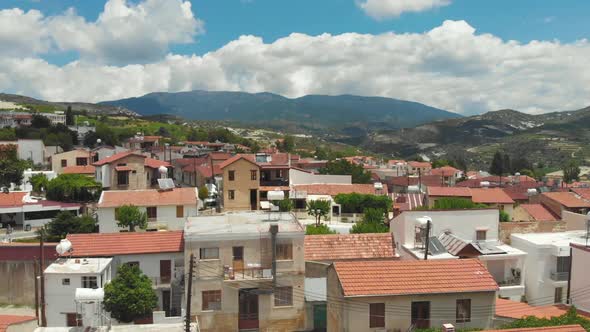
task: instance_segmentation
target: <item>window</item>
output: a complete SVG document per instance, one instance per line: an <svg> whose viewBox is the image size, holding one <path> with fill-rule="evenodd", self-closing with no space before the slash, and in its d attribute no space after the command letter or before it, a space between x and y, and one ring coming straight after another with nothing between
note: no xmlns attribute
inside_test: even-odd
<svg viewBox="0 0 590 332"><path fill-rule="evenodd" d="M291 260L292 258L292 244L290 243L280 243L276 245L276 254L277 260Z"/></svg>
<svg viewBox="0 0 590 332"><path fill-rule="evenodd" d="M383 303L373 303L369 304L369 327L372 328L384 328L385 326L385 304Z"/></svg>
<svg viewBox="0 0 590 332"><path fill-rule="evenodd" d="M69 278L65 278L63 279L62 280L62 285L66 286L70 285L70 280Z"/></svg>
<svg viewBox="0 0 590 332"><path fill-rule="evenodd" d="M479 241L485 241L486 239L487 231L485 230L477 230L476 233L476 240Z"/></svg>
<svg viewBox="0 0 590 332"><path fill-rule="evenodd" d="M210 291L202 291L202 310L205 311L217 310L221 310L221 290L212 290Z"/></svg>
<svg viewBox="0 0 590 332"><path fill-rule="evenodd" d="M292 301L293 294L293 290L291 286L286 286L284 287L277 287L275 288L274 297L274 306L292 306L293 302Z"/></svg>
<svg viewBox="0 0 590 332"><path fill-rule="evenodd" d="M554 303L562 303L563 299L563 288L561 287L557 287L556 289L555 287L554 299Z"/></svg>
<svg viewBox="0 0 590 332"><path fill-rule="evenodd" d="M79 166L86 166L88 163L88 159L84 157L77 157L76 160L76 165Z"/></svg>
<svg viewBox="0 0 590 332"><path fill-rule="evenodd" d="M176 206L176 217L179 218L183 218L184 216L184 206L180 205Z"/></svg>
<svg viewBox="0 0 590 332"><path fill-rule="evenodd" d="M570 269L571 260L570 256L559 256L558 258L557 256L557 261L556 272L561 273L569 273Z"/></svg>
<svg viewBox="0 0 590 332"><path fill-rule="evenodd" d="M251 175L251 180L257 180L257 170L252 170L250 171Z"/></svg>
<svg viewBox="0 0 590 332"><path fill-rule="evenodd" d="M459 323L470 322L471 320L471 300L469 299L460 299L456 301L456 322Z"/></svg>
<svg viewBox="0 0 590 332"><path fill-rule="evenodd" d="M157 217L157 207L147 207L146 210L148 219L156 219Z"/></svg>
<svg viewBox="0 0 590 332"><path fill-rule="evenodd" d="M233 190L228 190L228 199L230 200L234 200L235 198L235 191Z"/></svg>
<svg viewBox="0 0 590 332"><path fill-rule="evenodd" d="M90 288L94 289L98 288L97 277L95 276L82 276L82 288Z"/></svg>
<svg viewBox="0 0 590 332"><path fill-rule="evenodd" d="M278 178L282 178L283 176L283 171L279 169L280 170L276 170L276 177Z"/></svg>
<svg viewBox="0 0 590 332"><path fill-rule="evenodd" d="M62 159L61 162L61 167L67 167L67 161L66 159Z"/></svg>
<svg viewBox="0 0 590 332"><path fill-rule="evenodd" d="M235 172L234 170L230 170L229 172L228 170L228 177L229 181L234 181L235 179Z"/></svg>
<svg viewBox="0 0 590 332"><path fill-rule="evenodd" d="M130 267L138 267L138 268L140 267L140 263L137 261L131 261L133 262L128 262L124 264Z"/></svg>
<svg viewBox="0 0 590 332"><path fill-rule="evenodd" d="M118 171L117 174L117 184L120 185L128 185L129 183L129 176L128 171Z"/></svg>
<svg viewBox="0 0 590 332"><path fill-rule="evenodd" d="M219 259L219 248L200 248L200 259Z"/></svg>

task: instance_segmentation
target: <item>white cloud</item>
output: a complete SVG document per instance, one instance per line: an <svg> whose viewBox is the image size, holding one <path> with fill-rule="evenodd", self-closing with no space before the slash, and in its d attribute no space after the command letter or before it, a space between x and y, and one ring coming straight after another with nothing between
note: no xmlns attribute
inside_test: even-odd
<svg viewBox="0 0 590 332"><path fill-rule="evenodd" d="M103 65L85 61L77 61L64 66L55 66L37 58L0 57L0 90L15 92L51 100L82 101L101 101L137 96L156 91L184 91L196 89L260 92L267 91L294 97L309 94L350 94L383 96L416 101L465 114L470 114L505 108L511 108L532 112L576 109L590 104L590 70L586 64L590 54L590 42L583 40L571 43L561 43L557 41L534 41L523 43L503 40L491 34L477 34L474 28L464 21L445 21L442 25L424 33L386 33L377 35L350 33L335 35L325 34L314 36L295 33L267 44L257 36L243 36L212 52L202 55L168 55L152 63L115 66Z"/></svg>
<svg viewBox="0 0 590 332"><path fill-rule="evenodd" d="M195 35L203 31L203 23L194 16L189 1L175 0L146 0L133 5L125 0L107 0L103 11L95 22L88 22L71 8L59 16L45 17L38 11L32 10L26 13L19 9L13 9L0 11L0 42L5 42L21 54L27 55L42 54L52 51L74 51L79 52L82 60L111 64L125 64L131 62L147 62L161 59L168 51L171 44L193 43ZM7 54L7 48L2 47L0 54Z"/></svg>
<svg viewBox="0 0 590 332"><path fill-rule="evenodd" d="M399 17L402 13L409 12L421 12L445 6L451 4L451 0L361 0L358 4L363 11L368 15L379 20Z"/></svg>

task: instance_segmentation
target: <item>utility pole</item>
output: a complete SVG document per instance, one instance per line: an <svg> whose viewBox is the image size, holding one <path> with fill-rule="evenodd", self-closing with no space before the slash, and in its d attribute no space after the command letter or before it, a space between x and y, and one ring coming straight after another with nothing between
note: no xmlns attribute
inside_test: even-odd
<svg viewBox="0 0 590 332"><path fill-rule="evenodd" d="M38 279L39 273L38 275L39 263L36 257L34 260L34 279L35 299L35 316L37 319L37 324L39 324L39 290L38 283L39 283Z"/></svg>
<svg viewBox="0 0 590 332"><path fill-rule="evenodd" d="M192 252L190 256L189 268L189 272L187 292L187 296L185 324L185 332L190 332L191 316L191 312L192 290L192 283L194 271L195 264L194 260L194 255Z"/></svg>
<svg viewBox="0 0 590 332"><path fill-rule="evenodd" d="M40 307L41 313L41 326L46 328L47 324L46 320L45 303L45 291L44 268L44 231L42 228L40 235L40 289L41 303L40 301L41 309Z"/></svg>
<svg viewBox="0 0 590 332"><path fill-rule="evenodd" d="M430 230L431 228L431 218L429 217L424 217L422 220L426 221L426 228L425 243L425 247L424 260L427 260L428 258Z"/></svg>

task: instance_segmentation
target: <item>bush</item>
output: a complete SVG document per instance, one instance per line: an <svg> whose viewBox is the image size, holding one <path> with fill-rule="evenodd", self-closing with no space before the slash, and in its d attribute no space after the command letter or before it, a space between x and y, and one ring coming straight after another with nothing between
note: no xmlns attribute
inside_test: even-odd
<svg viewBox="0 0 590 332"><path fill-rule="evenodd" d="M510 217L508 213L502 210L499 211L500 222L507 222L511 221Z"/></svg>
<svg viewBox="0 0 590 332"><path fill-rule="evenodd" d="M49 181L46 176L46 175L42 173L38 173L30 177L29 182L31 185L34 193L35 192L40 193L42 190L47 188Z"/></svg>
<svg viewBox="0 0 590 332"><path fill-rule="evenodd" d="M385 223L385 214L383 209L366 208L364 211L363 221L357 223L351 228L350 233L385 233L389 232L389 227Z"/></svg>
<svg viewBox="0 0 590 332"><path fill-rule="evenodd" d="M209 197L209 192L206 186L202 186L198 191L198 195L199 199L203 200L203 201Z"/></svg>
<svg viewBox="0 0 590 332"><path fill-rule="evenodd" d="M151 280L140 271L139 267L124 264L119 267L116 277L104 287L104 308L114 318L121 322L128 323L138 318L143 318L149 316L157 305L158 297L153 289Z"/></svg>
<svg viewBox="0 0 590 332"><path fill-rule="evenodd" d="M356 193L349 194L340 194L336 195L334 199L336 203L340 204L342 208L342 213L362 213L364 209L369 208L380 209L387 212L391 211L392 205L393 203L390 197L383 195L360 194Z"/></svg>
<svg viewBox="0 0 590 332"><path fill-rule="evenodd" d="M70 202L86 202L95 201L100 197L101 185L94 180L94 179L84 175L78 174L62 174L48 182L46 195L48 199L57 201Z"/></svg>
<svg viewBox="0 0 590 332"><path fill-rule="evenodd" d="M58 242L69 234L89 233L93 233L97 231L96 219L86 215L80 216L76 216L72 213L68 211L63 211L58 213L56 217L46 224L41 231L45 237L45 240L49 242Z"/></svg>
<svg viewBox="0 0 590 332"><path fill-rule="evenodd" d="M278 203L279 211L284 212L289 212L293 210L293 205L294 207L293 201L288 198L285 198L285 199L278 201Z"/></svg>
<svg viewBox="0 0 590 332"><path fill-rule="evenodd" d="M435 200L434 205L432 209L441 210L467 209L489 208L489 206L485 204L477 203L473 203L470 199L464 198L460 198L448 197L446 198L442 198ZM430 210L429 206L423 206L413 209L416 210Z"/></svg>
<svg viewBox="0 0 590 332"><path fill-rule="evenodd" d="M534 316L529 316L512 322L504 325L501 327L502 329L519 328L536 328L552 326L574 325L577 324L581 325L586 331L590 331L590 321L577 315L577 310L573 305L566 313L562 315L557 317L547 318L538 318Z"/></svg>
<svg viewBox="0 0 590 332"><path fill-rule="evenodd" d="M337 234L337 232L333 230L331 230L328 226L324 224L319 224L321 225L307 225L306 228L306 235L320 235L333 234Z"/></svg>

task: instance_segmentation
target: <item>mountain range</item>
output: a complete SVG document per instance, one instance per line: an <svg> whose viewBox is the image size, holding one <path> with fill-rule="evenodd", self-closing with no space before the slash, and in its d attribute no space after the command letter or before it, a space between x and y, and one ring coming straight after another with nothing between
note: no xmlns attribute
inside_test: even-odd
<svg viewBox="0 0 590 332"><path fill-rule="evenodd" d="M419 103L381 97L367 97L348 95L331 96L323 95L309 95L293 99L270 93L254 93L219 91L197 91L169 93L152 93L139 97L103 102L99 104L122 107L143 115L168 114L194 120L223 120L251 124L276 129L284 129L294 131L319 131L327 128L340 130L348 134L363 136L365 132L380 128L399 128L410 127L438 120L459 118L460 115Z"/></svg>

